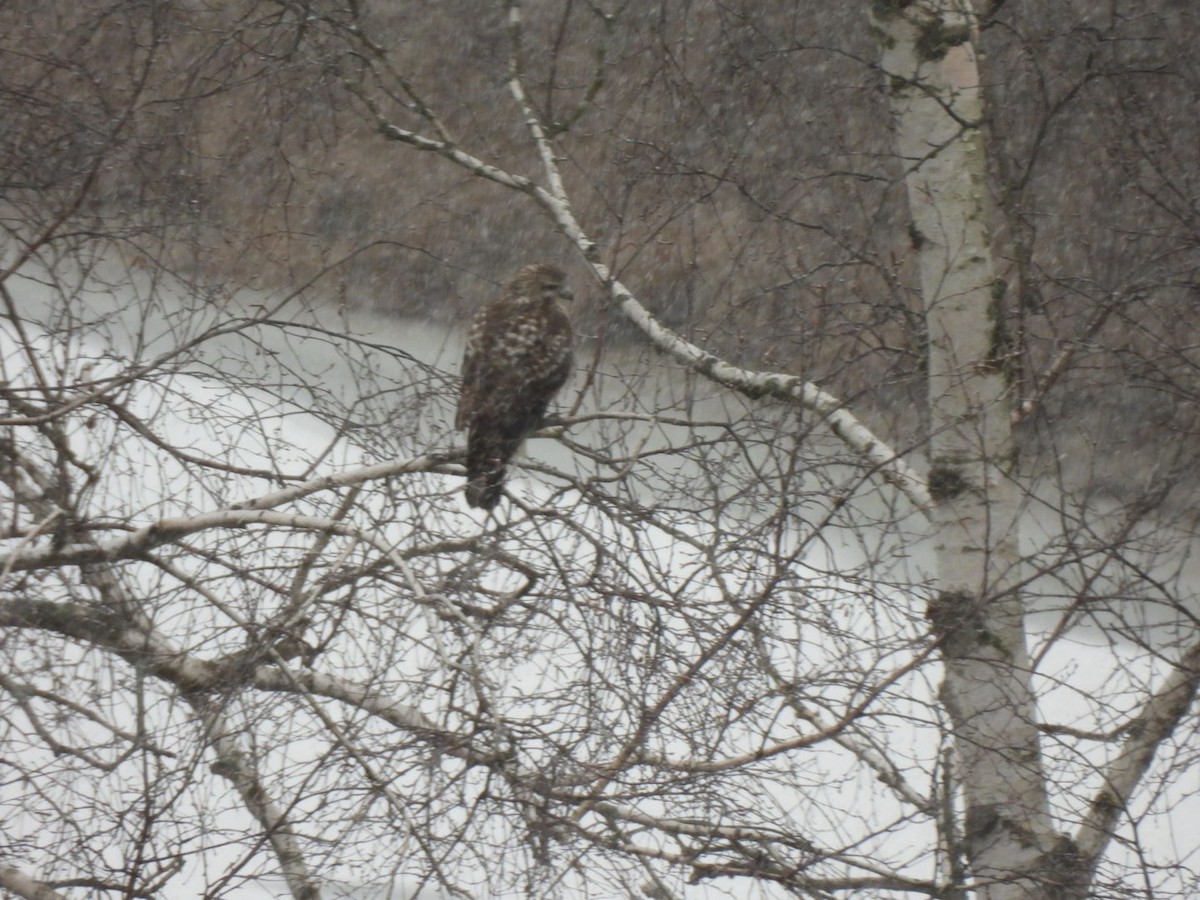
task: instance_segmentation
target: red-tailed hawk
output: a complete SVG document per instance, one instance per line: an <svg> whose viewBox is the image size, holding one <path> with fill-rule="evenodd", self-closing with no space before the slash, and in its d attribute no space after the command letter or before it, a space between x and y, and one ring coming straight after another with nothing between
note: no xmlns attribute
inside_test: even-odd
<svg viewBox="0 0 1200 900"><path fill-rule="evenodd" d="M573 330L561 303L572 298L563 273L556 267L541 263L527 266L514 277L501 296L487 303L475 317L467 340L455 426L468 429L466 499L470 506L491 510L498 503L506 472L506 465L528 435L540 427L550 400L566 381L572 362Z"/></svg>

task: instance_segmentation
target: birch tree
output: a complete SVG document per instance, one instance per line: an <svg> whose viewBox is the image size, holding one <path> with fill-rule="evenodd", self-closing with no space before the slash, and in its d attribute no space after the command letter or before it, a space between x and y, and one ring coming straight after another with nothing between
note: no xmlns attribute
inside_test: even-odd
<svg viewBox="0 0 1200 900"><path fill-rule="evenodd" d="M0 592L0 888L18 896L569 896L1054 897L1189 896L1196 888L1188 779L1197 675L1194 479L1198 374L1192 317L1200 226L1186 128L1165 129L1178 105L1200 108L1200 79L1158 45L1190 32L1170 3L1135 21L1114 6L1085 13L943 0L810 9L808 4L523 4L246 4L204 9L45 3L45 30L5 12L6 241L0 276L0 475L6 506ZM494 515L472 514L461 503L461 438L450 429L460 338L443 306L457 292L469 310L535 254L571 268L581 368ZM1120 431L1087 432L1103 398L1150 430L1115 478L1108 454ZM422 322L377 313L391 293L434 292ZM1082 174L1069 148L1089 136L1113 163ZM1045 189L1046 169L1075 189ZM1124 189L1098 188L1115 166Z"/></svg>
<svg viewBox="0 0 1200 900"><path fill-rule="evenodd" d="M874 22L882 37L882 71L891 93L897 154L904 171L928 342L930 429L928 482L931 486L938 592L928 613L946 667L940 695L951 721L963 792L965 855L980 897L1040 897L1070 894L1087 883L1074 854L1058 846L1049 812L1046 773L1042 765L1020 584L1018 483L1006 367L1000 278L993 263L987 176L984 102L976 52L977 24L968 5L947 3L876 8Z"/></svg>

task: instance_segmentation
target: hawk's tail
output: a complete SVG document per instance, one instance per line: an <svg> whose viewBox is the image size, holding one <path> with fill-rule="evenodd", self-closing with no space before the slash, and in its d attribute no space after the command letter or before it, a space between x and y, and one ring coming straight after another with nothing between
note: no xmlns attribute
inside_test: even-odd
<svg viewBox="0 0 1200 900"><path fill-rule="evenodd" d="M498 459L492 458L480 461L483 464L471 464L468 469L468 482L466 488L466 500L469 506L489 510L493 509L497 504L501 495L507 467Z"/></svg>
<svg viewBox="0 0 1200 900"><path fill-rule="evenodd" d="M468 436L466 465L468 482L466 488L466 499L469 506L490 510L496 506L502 493L507 470L506 465L521 445L525 430L508 431L494 428L489 429L476 426L472 428Z"/></svg>

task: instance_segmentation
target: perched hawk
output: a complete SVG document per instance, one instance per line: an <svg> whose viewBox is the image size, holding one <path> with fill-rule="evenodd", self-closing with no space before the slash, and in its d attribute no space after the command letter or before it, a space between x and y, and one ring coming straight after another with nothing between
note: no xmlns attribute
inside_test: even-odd
<svg viewBox="0 0 1200 900"><path fill-rule="evenodd" d="M487 303L475 317L467 340L456 421L457 429L468 429L466 499L470 506L491 510L498 503L506 472L506 464L529 434L539 428L550 400L565 382L571 368L573 332L561 302L573 298L561 270L548 264L531 264L515 275L501 296Z"/></svg>

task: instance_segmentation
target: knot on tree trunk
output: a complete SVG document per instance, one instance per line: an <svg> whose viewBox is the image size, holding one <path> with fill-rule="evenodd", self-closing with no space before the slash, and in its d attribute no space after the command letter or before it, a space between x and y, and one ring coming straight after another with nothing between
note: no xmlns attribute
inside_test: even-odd
<svg viewBox="0 0 1200 900"><path fill-rule="evenodd" d="M1038 900L1084 900L1088 897L1089 867L1074 841L1066 835L1059 835L1052 848L1043 853L1032 863L1006 874L989 867L988 871L974 873L978 877L1028 884L1027 895ZM1007 842L1020 847L1033 848L1046 845L1026 822L1004 815L1011 808L1000 804L986 804L967 810L964 837L969 856L977 859L988 856L991 845Z"/></svg>
<svg viewBox="0 0 1200 900"><path fill-rule="evenodd" d="M1084 900L1089 894L1088 889L1090 881L1089 864L1074 841L1069 836L1061 835L1054 847L1041 858L1039 865L1047 897L1051 900Z"/></svg>
<svg viewBox="0 0 1200 900"><path fill-rule="evenodd" d="M952 590L942 592L930 601L926 610L926 617L945 654L952 657L960 657L971 652L972 648L986 641L987 631L985 626L986 622L980 598L966 591Z"/></svg>

